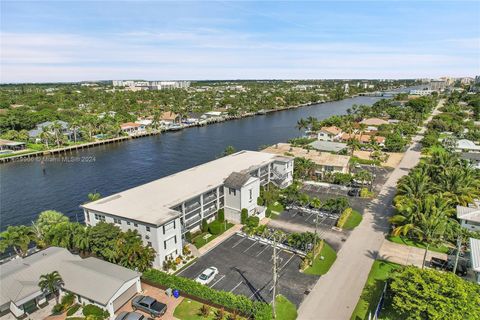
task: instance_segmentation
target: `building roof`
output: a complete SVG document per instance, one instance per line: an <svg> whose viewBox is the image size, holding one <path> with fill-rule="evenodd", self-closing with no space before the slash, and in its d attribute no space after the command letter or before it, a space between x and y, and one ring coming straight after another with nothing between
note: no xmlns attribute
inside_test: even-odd
<svg viewBox="0 0 480 320"><path fill-rule="evenodd" d="M163 120L176 120L179 115L173 112L169 111L167 112L163 112L161 115L160 119Z"/></svg>
<svg viewBox="0 0 480 320"><path fill-rule="evenodd" d="M268 153L251 151L241 151L189 169L113 195L81 206L87 209L156 225L161 225L179 216L180 212L170 209L182 202L223 184L225 179L233 172L247 172L269 163L279 157Z"/></svg>
<svg viewBox="0 0 480 320"><path fill-rule="evenodd" d="M366 118L368 119L363 119L360 123L371 126L379 126L384 124L388 124L388 121L378 118Z"/></svg>
<svg viewBox="0 0 480 320"><path fill-rule="evenodd" d="M128 123L124 123L120 124L121 129L136 128L141 127L142 125L142 124L131 122L126 122Z"/></svg>
<svg viewBox="0 0 480 320"><path fill-rule="evenodd" d="M105 305L125 282L140 276L140 273L131 270L93 257L83 259L76 255L71 254L66 248L51 247L24 258L19 258L0 265L0 306L11 301L21 304L23 300L41 291L38 285L40 276L57 270L64 281L64 289L81 295L89 299Z"/></svg>
<svg viewBox="0 0 480 320"><path fill-rule="evenodd" d="M461 139L457 141L457 145L456 147L457 149L468 150L476 150L480 151L480 146L477 145L472 141L465 139Z"/></svg>
<svg viewBox="0 0 480 320"><path fill-rule="evenodd" d="M457 218L462 220L476 222L480 223L480 208L478 207L473 207L457 206L456 208L457 214Z"/></svg>
<svg viewBox="0 0 480 320"><path fill-rule="evenodd" d="M325 132L332 135L337 135L341 133L342 131L341 129L335 126L332 126L328 127L323 127L319 130Z"/></svg>
<svg viewBox="0 0 480 320"><path fill-rule="evenodd" d="M326 141L325 141L318 140L311 143L310 144L313 148L321 151L334 152L338 152L346 148L347 148L347 144L338 142Z"/></svg>
<svg viewBox="0 0 480 320"><path fill-rule="evenodd" d="M294 147L287 143L280 143L273 146L267 148L263 150L265 152L282 155L286 154L304 158L311 160L318 165L324 166L347 167L351 156L338 155L330 153L311 150L307 150L299 147Z"/></svg>
<svg viewBox="0 0 480 320"><path fill-rule="evenodd" d="M251 177L249 173L232 172L227 178L224 182L225 187L231 188L234 189L239 189L245 185Z"/></svg>
<svg viewBox="0 0 480 320"><path fill-rule="evenodd" d="M18 142L4 139L0 139L0 145L12 146L25 145L25 142Z"/></svg>
<svg viewBox="0 0 480 320"><path fill-rule="evenodd" d="M341 139L344 141L348 141L354 139L363 143L367 143L371 141L373 139L378 143L384 143L385 141L385 137L381 136L374 136L370 134L365 133L361 135L359 134L352 135L346 133L342 134Z"/></svg>
<svg viewBox="0 0 480 320"><path fill-rule="evenodd" d="M68 123L64 121L59 120L57 121L49 121L41 123L36 125L36 128L29 131L28 133L30 137L35 137L41 134L43 130L44 127L47 127L52 125L56 122L57 123L61 126L63 130L67 130L69 125Z"/></svg>
<svg viewBox="0 0 480 320"><path fill-rule="evenodd" d="M470 238L470 249L471 259L472 269L477 272L480 272L480 239Z"/></svg>

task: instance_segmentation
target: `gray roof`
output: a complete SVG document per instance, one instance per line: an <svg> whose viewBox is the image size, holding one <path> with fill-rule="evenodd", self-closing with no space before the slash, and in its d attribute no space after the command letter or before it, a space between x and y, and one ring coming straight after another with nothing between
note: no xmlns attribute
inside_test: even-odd
<svg viewBox="0 0 480 320"><path fill-rule="evenodd" d="M236 189L239 189L247 183L247 181L252 177L247 173L245 173L233 172L226 178L224 183L225 187Z"/></svg>
<svg viewBox="0 0 480 320"><path fill-rule="evenodd" d="M41 123L36 125L36 128L29 131L28 133L30 137L35 137L41 134L43 130L42 131L43 127L47 127L52 125L56 122L61 125L61 127L65 130L67 130L69 125L67 122L59 120L60 121L49 121Z"/></svg>
<svg viewBox="0 0 480 320"><path fill-rule="evenodd" d="M67 249L56 247L50 247L46 249L24 258L19 258L8 262L0 266L0 305L10 302L23 302L22 300L40 291L38 284L41 275L55 271L58 271L64 282L64 288L68 291L81 295L100 304L105 305L120 288L126 282L140 276L140 273L131 270L93 257L83 259L76 255L71 254Z"/></svg>
<svg viewBox="0 0 480 320"><path fill-rule="evenodd" d="M348 147L346 143L342 143L329 141L324 141L318 140L311 143L309 144L315 149L321 151L334 152L338 152Z"/></svg>
<svg viewBox="0 0 480 320"><path fill-rule="evenodd" d="M457 214L457 218L460 219L467 221L479 222L480 224L480 208L478 207L471 207L457 206L456 208Z"/></svg>

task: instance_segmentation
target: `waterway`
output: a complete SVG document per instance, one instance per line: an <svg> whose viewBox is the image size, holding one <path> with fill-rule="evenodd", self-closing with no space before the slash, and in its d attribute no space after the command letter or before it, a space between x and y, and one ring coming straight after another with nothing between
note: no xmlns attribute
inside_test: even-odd
<svg viewBox="0 0 480 320"><path fill-rule="evenodd" d="M59 156L26 159L25 162L14 162L0 165L0 231L11 225L30 224L41 211L51 209L61 211L73 220L83 221L83 215L79 205L86 201L88 192L98 191L104 197L189 168L214 159L222 153L226 146L232 145L238 150L257 150L262 146L286 141L302 134L295 126L299 119L311 116L322 119L335 115L345 114L347 109L356 104L372 104L380 99L372 97L357 97L349 99L298 108L204 126L185 129L181 131L171 132L82 150Z"/></svg>

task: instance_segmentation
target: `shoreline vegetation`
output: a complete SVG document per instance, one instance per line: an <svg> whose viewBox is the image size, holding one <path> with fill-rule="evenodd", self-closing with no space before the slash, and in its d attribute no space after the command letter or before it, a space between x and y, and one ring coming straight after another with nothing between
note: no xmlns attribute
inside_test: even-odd
<svg viewBox="0 0 480 320"><path fill-rule="evenodd" d="M414 80L382 81L365 80L360 81L334 80L293 81L282 81L195 82L188 88L179 89L132 91L127 88L116 88L107 83L51 84L40 85L32 84L0 86L0 138L13 145L0 151L0 163L35 157L66 153L71 151L153 135L199 126L249 117L363 96L383 96L387 91L418 84Z"/></svg>

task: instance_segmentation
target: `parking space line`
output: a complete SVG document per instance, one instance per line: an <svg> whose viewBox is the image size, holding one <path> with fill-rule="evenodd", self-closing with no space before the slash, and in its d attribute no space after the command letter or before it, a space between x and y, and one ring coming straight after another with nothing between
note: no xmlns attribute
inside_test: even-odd
<svg viewBox="0 0 480 320"><path fill-rule="evenodd" d="M246 249L242 252L244 253L250 249L252 247L258 243L258 241L256 241L251 244L253 245L251 245Z"/></svg>
<svg viewBox="0 0 480 320"><path fill-rule="evenodd" d="M291 256L284 265L280 268L279 272L283 270L286 266L295 256L295 254L292 254Z"/></svg>
<svg viewBox="0 0 480 320"><path fill-rule="evenodd" d="M258 289L248 298L250 299L262 290L262 288Z"/></svg>
<svg viewBox="0 0 480 320"><path fill-rule="evenodd" d="M231 247L234 248L246 239L248 238L245 237L241 239L236 243L236 244Z"/></svg>
<svg viewBox="0 0 480 320"><path fill-rule="evenodd" d="M235 287L230 290L230 292L234 291L235 289L243 283L243 281L240 281Z"/></svg>
<svg viewBox="0 0 480 320"><path fill-rule="evenodd" d="M212 288L218 283L225 277L225 275L221 275L223 276L215 282L209 287Z"/></svg>
<svg viewBox="0 0 480 320"><path fill-rule="evenodd" d="M197 261L194 261L193 263L188 266L177 273L176 274L177 276L181 274L185 271L191 267L196 264Z"/></svg>
<svg viewBox="0 0 480 320"><path fill-rule="evenodd" d="M265 245L265 248L259 252L256 256L257 257L267 249L271 246L269 245Z"/></svg>

